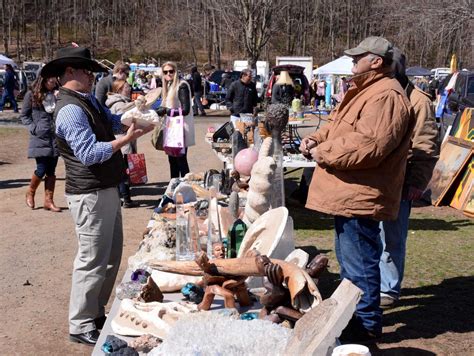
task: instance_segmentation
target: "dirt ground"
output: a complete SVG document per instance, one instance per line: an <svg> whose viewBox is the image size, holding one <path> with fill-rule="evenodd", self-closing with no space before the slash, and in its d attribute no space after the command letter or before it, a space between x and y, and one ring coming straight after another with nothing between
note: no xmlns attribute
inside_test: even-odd
<svg viewBox="0 0 474 356"><path fill-rule="evenodd" d="M2 144L0 148L0 309L0 355L39 355L54 354L87 355L92 352L90 347L69 342L67 320L72 264L77 248L72 219L67 210L55 214L42 209L43 190L41 185L36 198L37 207L34 211L25 206L24 195L35 165L33 160L26 159L28 136L26 128L20 127L4 129L0 126L0 137ZM164 190L169 179L168 163L165 154L153 150L149 134L139 140L139 151L146 155L149 180L148 184L133 189L134 199L141 203L139 208L123 210L124 226L124 250L119 280L126 268L127 258L135 252L156 202ZM427 340L422 338L403 340L392 337L382 348L381 354L400 355L411 354L422 355L445 354L446 344L472 339L473 333L453 333L432 336ZM208 126L224 122L224 117L196 118L196 146L189 150L189 163L192 171L201 171L211 168L220 168L221 165L202 138ZM65 208L64 187L64 165L61 159L57 169L58 180L55 200L58 206ZM403 324L395 324L391 329L404 328ZM472 316L465 318L472 323Z"/></svg>

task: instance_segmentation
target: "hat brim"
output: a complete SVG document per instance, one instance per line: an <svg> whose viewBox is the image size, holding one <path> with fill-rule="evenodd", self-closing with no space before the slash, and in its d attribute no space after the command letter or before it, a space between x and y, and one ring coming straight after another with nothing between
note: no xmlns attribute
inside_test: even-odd
<svg viewBox="0 0 474 356"><path fill-rule="evenodd" d="M356 48L349 49L345 51L344 50L344 54L352 57L355 56L361 55L365 53L366 53L370 52L365 49L358 47L354 47Z"/></svg>
<svg viewBox="0 0 474 356"><path fill-rule="evenodd" d="M41 73L42 77L56 77L62 74L63 70L68 66L76 68L81 68L89 70L93 72L108 72L107 68L101 64L93 60L86 59L81 57L66 57L55 59L49 62L42 68Z"/></svg>

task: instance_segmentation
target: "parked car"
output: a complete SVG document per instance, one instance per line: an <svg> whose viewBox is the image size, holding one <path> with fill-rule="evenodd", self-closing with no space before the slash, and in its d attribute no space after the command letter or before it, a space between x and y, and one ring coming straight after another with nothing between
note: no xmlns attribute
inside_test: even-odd
<svg viewBox="0 0 474 356"><path fill-rule="evenodd" d="M20 70L15 70L15 75L17 79L19 86L19 90L15 92L15 97L18 99L22 99L33 82L36 78L36 72L32 71ZM0 94L3 93L3 87L5 76L5 70L1 69L0 72Z"/></svg>
<svg viewBox="0 0 474 356"><path fill-rule="evenodd" d="M431 76L435 78L436 79L441 80L447 77L451 72L450 68L442 67L438 68L431 69Z"/></svg>
<svg viewBox="0 0 474 356"><path fill-rule="evenodd" d="M273 86L276 81L276 77L280 74L281 71L288 71L288 72L294 83L295 87L295 93L298 97L303 96L305 105L309 105L311 98L311 89L308 80L304 74L304 70L305 68L301 66L291 65L281 65L273 67L271 71L271 75L268 84L265 95L265 99L268 103L271 101L272 91Z"/></svg>
<svg viewBox="0 0 474 356"><path fill-rule="evenodd" d="M440 127L442 136L449 126L453 124L455 118L458 113L463 111L465 107L474 107L474 72L464 71L460 71L457 75L456 80L452 89L448 95L446 102L445 110L440 118ZM443 93L445 88L454 74L451 74L446 77L441 88Z"/></svg>
<svg viewBox="0 0 474 356"><path fill-rule="evenodd" d="M232 81L238 80L240 77L240 73L242 72L238 71L226 72L222 70L216 70L209 76L208 81L211 82L218 84L220 87L222 80L222 76L225 72L226 73L230 74Z"/></svg>
<svg viewBox="0 0 474 356"><path fill-rule="evenodd" d="M219 104L223 104L225 97L225 93L221 90L222 76L225 72L226 73L230 74L232 81L239 80L241 71L226 72L222 70L216 70L206 79L204 81L204 96L207 103L203 106L208 107L212 104L216 103ZM216 88L210 87L215 85L219 86Z"/></svg>

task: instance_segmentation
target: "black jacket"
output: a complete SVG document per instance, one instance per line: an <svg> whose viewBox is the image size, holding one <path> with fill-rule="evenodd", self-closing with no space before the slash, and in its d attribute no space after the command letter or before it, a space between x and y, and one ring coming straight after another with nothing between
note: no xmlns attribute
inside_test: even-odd
<svg viewBox="0 0 474 356"><path fill-rule="evenodd" d="M114 82L114 78L112 74L109 74L109 75L100 79L98 83L97 84L95 91L95 96L100 104L105 107L105 103L107 98L107 93L111 91L113 82Z"/></svg>
<svg viewBox="0 0 474 356"><path fill-rule="evenodd" d="M184 116L188 115L191 110L190 94L188 85L181 83L178 89L178 97L181 107L183 117ZM161 116L165 115L171 115L171 110L174 108L169 108L162 106L155 111Z"/></svg>
<svg viewBox="0 0 474 356"><path fill-rule="evenodd" d="M227 93L226 98L226 105L233 115L237 116L241 113L253 113L253 109L256 107L258 98L255 83L251 82L248 84L244 84L241 80L237 80L232 83Z"/></svg>
<svg viewBox="0 0 474 356"><path fill-rule="evenodd" d="M196 71L192 75L192 81L193 85L192 90L193 88L193 93L196 92L201 93L203 92L202 79L200 73Z"/></svg>
<svg viewBox="0 0 474 356"><path fill-rule="evenodd" d="M289 85L280 85L275 83L273 86L272 91L272 96L271 103L274 104L282 103L283 104L290 105L294 97L295 93L293 86Z"/></svg>
<svg viewBox="0 0 474 356"><path fill-rule="evenodd" d="M53 114L45 111L43 106L33 106L32 99L32 92L30 91L24 96L23 104L20 116L22 123L29 126L30 137L28 151L28 158L45 157L57 157L59 154L57 147L54 130Z"/></svg>

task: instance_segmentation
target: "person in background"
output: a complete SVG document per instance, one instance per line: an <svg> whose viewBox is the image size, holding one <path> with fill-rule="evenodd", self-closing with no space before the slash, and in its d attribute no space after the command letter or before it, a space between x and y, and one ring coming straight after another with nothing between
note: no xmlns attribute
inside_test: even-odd
<svg viewBox="0 0 474 356"><path fill-rule="evenodd" d="M393 221L384 221L380 223L382 244L384 249L380 260L381 282L381 307L390 307L399 299L402 280L403 280L408 232L408 225L412 201L420 199L431 178L433 170L439 157L438 132L434 113L429 94L416 87L409 80L405 73L406 58L399 48L394 48L394 61L393 65L395 77L404 89L414 110L416 122L412 137L412 143L406 164L406 172L403 185L401 201L397 219Z"/></svg>
<svg viewBox="0 0 474 356"><path fill-rule="evenodd" d="M355 315L340 337L343 342L362 342L376 339L382 335L382 311L380 307L380 270L379 266L382 247L380 236L380 221L391 220L397 217L406 165L406 161L414 125L413 111L404 90L392 76L393 45L383 37L367 37L356 47L345 51L353 60L353 83L342 101L332 115L332 121L309 136L303 138L300 149L303 154L312 156L317 164L310 186L306 207L334 216L335 226L335 249L340 268L341 279L346 278L362 290L363 294L356 307ZM389 181L380 177L390 177Z"/></svg>
<svg viewBox="0 0 474 356"><path fill-rule="evenodd" d="M183 177L190 171L187 159L188 148L195 144L194 120L191 105L191 90L189 84L184 80L178 80L177 64L173 62L166 62L162 67L162 83L163 87L162 96L162 104L157 110L158 115L163 116L165 115L170 116L173 109L174 115L178 116L178 109L180 109L184 118L184 154L177 156L168 155L171 178Z"/></svg>
<svg viewBox="0 0 474 356"><path fill-rule="evenodd" d="M130 66L122 61L117 61L114 66L112 75L109 75L100 79L96 86L95 92L95 96L100 104L104 106L107 99L107 95L111 90L113 82L118 79L121 80L126 80L129 75L130 71Z"/></svg>
<svg viewBox="0 0 474 356"><path fill-rule="evenodd" d="M203 92L202 78L196 66L191 67L191 73L194 96L194 100L193 111L194 116L197 116L199 111L201 117L202 116L206 116L206 113L202 104L201 100Z"/></svg>
<svg viewBox="0 0 474 356"><path fill-rule="evenodd" d="M271 103L273 104L282 103L290 106L295 94L294 85L293 81L287 71L282 71L278 77L277 81L275 83L272 88L272 96Z"/></svg>
<svg viewBox="0 0 474 356"><path fill-rule="evenodd" d="M0 100L0 112L2 112L6 101L10 102L15 113L18 113L18 106L16 101L14 92L18 87L18 83L12 65L8 64L5 64L5 76L2 96Z"/></svg>
<svg viewBox="0 0 474 356"><path fill-rule="evenodd" d="M221 87L226 91L228 91L233 81L230 73L224 72L222 75Z"/></svg>
<svg viewBox="0 0 474 356"><path fill-rule="evenodd" d="M112 90L108 94L106 102L106 105L110 110L112 114L123 114L125 109L131 101L130 97L131 95L131 86L124 80L115 80L112 85ZM125 171L119 186L119 190L123 208L133 208L138 206L139 204L131 199L131 193L129 177ZM128 165L127 155L137 153L137 140L133 140L120 148L124 158L125 166L126 168ZM123 134L115 134L115 138L119 139L125 135Z"/></svg>
<svg viewBox="0 0 474 356"><path fill-rule="evenodd" d="M93 72L105 72L106 68L92 59L89 49L80 47L66 47L58 50L55 58L43 67L42 74L45 78L52 77L59 78L60 87L54 115L56 139L59 152L65 163L66 175L65 189L68 207L73 219L76 230L78 248L73 267L69 312L69 339L74 342L92 345L96 343L106 318L105 309L114 286L122 255L123 241L123 227L119 193L117 187L121 180L123 169L123 158L119 148L152 130L152 126L147 129L136 129L133 122L123 137L116 139L113 132L122 132L121 115L113 115L90 94L94 78Z"/></svg>
<svg viewBox="0 0 474 356"><path fill-rule="evenodd" d="M321 104L325 99L326 86L326 82L324 80L320 80L318 81L317 81L315 93L316 102L316 106L320 106Z"/></svg>
<svg viewBox="0 0 474 356"><path fill-rule="evenodd" d="M44 178L45 192L43 209L58 213L62 210L56 206L53 199L55 188L56 177L55 172L58 161L59 154L54 133L54 127L53 114L56 103L56 98L54 92L58 87L56 77L43 78L39 72L37 77L33 83L30 91L27 92L24 98L20 118L23 124L28 125L30 136L28 152L28 157L36 159L36 169L32 175L26 195L26 205L32 209L35 209L35 193L43 178Z"/></svg>
<svg viewBox="0 0 474 356"><path fill-rule="evenodd" d="M234 81L231 85L226 95L226 107L231 111L231 121L234 122L240 117L240 114L251 114L255 116L257 112L257 107L258 97L255 83L252 80L252 71L249 69L244 69L241 73L240 80Z"/></svg>

